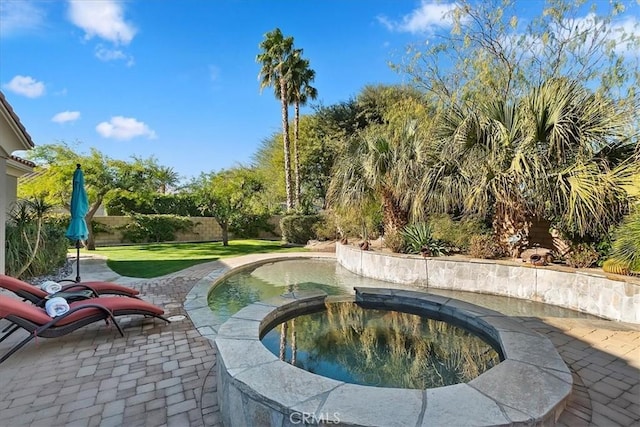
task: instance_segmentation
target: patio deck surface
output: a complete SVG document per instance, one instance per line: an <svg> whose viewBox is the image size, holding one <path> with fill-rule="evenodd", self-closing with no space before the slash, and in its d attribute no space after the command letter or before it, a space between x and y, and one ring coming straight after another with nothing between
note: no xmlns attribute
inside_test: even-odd
<svg viewBox="0 0 640 427"><path fill-rule="evenodd" d="M217 403L215 369L216 355L211 342L200 335L189 318L183 306L187 294L196 283L220 265L219 261L197 265L174 274L152 279L132 279L119 276L108 268L103 260L81 260L83 281L96 280L111 280L139 289L143 299L163 307L167 316L187 316L168 325L157 319L143 318L139 316L119 317L119 322L125 329L125 338L120 337L115 329L98 322L60 338L32 341L0 365L0 426L221 426ZM569 426L631 426L640 424L640 326L603 320L525 317L517 319L530 328L548 336L574 374L574 389L568 407L560 417L559 424ZM21 331L0 344L1 354L26 333ZM7 321L0 321L1 328Z"/></svg>

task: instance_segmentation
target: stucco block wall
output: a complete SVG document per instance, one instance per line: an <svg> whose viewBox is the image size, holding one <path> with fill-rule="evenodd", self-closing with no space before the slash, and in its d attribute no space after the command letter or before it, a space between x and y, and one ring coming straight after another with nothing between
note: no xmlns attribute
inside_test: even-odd
<svg viewBox="0 0 640 427"><path fill-rule="evenodd" d="M180 232L176 233L176 241L183 242L198 242L222 240L222 230L218 223L214 218L208 217L193 217L189 219L195 224L193 232ZM131 218L124 216L102 216L98 217L93 217L95 221L110 227L111 233L96 233L96 244L101 245L118 244L122 243L122 231L117 229L131 222Z"/></svg>
<svg viewBox="0 0 640 427"><path fill-rule="evenodd" d="M401 284L500 295L541 302L588 313L608 319L640 324L640 279L606 274L596 270L582 270L559 266L539 267L507 261L500 261L446 257L425 259L418 256L393 254L361 250L353 246L336 244L336 258L341 265L353 272L363 276Z"/></svg>

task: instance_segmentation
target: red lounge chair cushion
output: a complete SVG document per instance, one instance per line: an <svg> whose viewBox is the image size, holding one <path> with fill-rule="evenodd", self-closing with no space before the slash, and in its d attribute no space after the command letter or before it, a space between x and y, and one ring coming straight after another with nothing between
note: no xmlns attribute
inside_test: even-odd
<svg viewBox="0 0 640 427"><path fill-rule="evenodd" d="M98 304L110 310L114 315L131 313L132 314L150 314L161 315L165 312L160 308L145 301L133 298L123 297L103 297L105 298L87 300L74 302L70 304L70 310L85 305L93 305ZM28 303L9 297L0 295L0 318L4 318L11 315L25 319L35 324L43 325L52 320L45 310ZM65 317L58 322L56 326L62 326L72 323L89 316L100 314L100 309L93 307L84 310L80 310Z"/></svg>

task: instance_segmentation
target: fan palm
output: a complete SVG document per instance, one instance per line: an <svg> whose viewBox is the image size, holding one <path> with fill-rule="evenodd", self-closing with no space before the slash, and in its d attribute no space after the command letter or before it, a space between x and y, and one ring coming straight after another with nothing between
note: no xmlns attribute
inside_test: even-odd
<svg viewBox="0 0 640 427"><path fill-rule="evenodd" d="M293 37L284 37L280 29L278 28L270 32L266 33L264 39L259 46L262 51L255 59L261 64L261 69L259 74L260 86L261 91L267 87L273 87L281 103L284 161L285 174L286 202L287 210L291 210L293 206L291 179L290 150L287 88L289 87L289 82L291 78L291 59L295 54L293 47Z"/></svg>
<svg viewBox="0 0 640 427"><path fill-rule="evenodd" d="M175 186L179 182L180 178L179 174L171 167L163 166L159 166L154 168L153 168L151 172L152 178L156 184L158 190L161 194L165 194L170 187Z"/></svg>
<svg viewBox="0 0 640 427"><path fill-rule="evenodd" d="M356 207L361 206L373 200L379 200L382 204L384 228L386 232L399 230L408 223L412 204L419 182L422 158L420 154L424 138L416 120L406 120L403 126L373 126L362 132L352 139L345 153L338 159L328 193L330 203L345 206Z"/></svg>
<svg viewBox="0 0 640 427"><path fill-rule="evenodd" d="M495 102L467 110L453 108L440 119L437 149L424 177L421 198L429 209L493 215L496 231L512 227L520 228L524 220L532 216L546 217L566 232L583 238L604 232L619 219L628 207L628 189L640 167L632 158L633 147L629 133L632 115L609 100L591 93L575 82L555 78L545 83L517 103Z"/></svg>

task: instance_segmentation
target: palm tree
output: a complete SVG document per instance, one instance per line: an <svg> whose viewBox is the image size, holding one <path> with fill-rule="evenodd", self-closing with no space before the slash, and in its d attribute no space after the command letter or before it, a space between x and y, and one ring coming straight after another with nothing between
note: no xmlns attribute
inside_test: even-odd
<svg viewBox="0 0 640 427"><path fill-rule="evenodd" d="M262 51L255 59L261 64L261 69L258 77L260 81L260 91L267 87L273 87L281 102L284 160L286 196L287 200L286 202L287 210L291 210L293 206L291 179L290 150L287 88L291 79L291 70L289 66L291 62L291 58L295 53L293 49L293 37L284 37L280 29L278 28L270 32L266 33L264 39L259 46Z"/></svg>
<svg viewBox="0 0 640 427"><path fill-rule="evenodd" d="M291 79L289 82L289 102L294 104L294 142L293 146L294 160L294 177L295 175L294 199L296 208L300 208L300 182L299 159L298 143L299 139L299 129L300 107L305 105L309 99L314 100L317 98L317 89L310 85L315 78L315 71L309 68L309 61L302 58L302 50L295 50L295 54L291 56L291 61L289 65L291 72Z"/></svg>
<svg viewBox="0 0 640 427"><path fill-rule="evenodd" d="M420 181L422 144L424 139L417 121L407 120L403 126L372 126L352 140L347 150L337 160L328 195L331 204L356 208L364 206L374 200L379 200L382 205L384 228L385 233L400 230L408 223L412 204Z"/></svg>
<svg viewBox="0 0 640 427"><path fill-rule="evenodd" d="M179 174L171 167L163 166L158 166L154 168L153 167L151 173L158 189L161 194L166 194L168 188L173 186L177 184L180 178Z"/></svg>
<svg viewBox="0 0 640 427"><path fill-rule="evenodd" d="M587 239L605 232L621 218L631 200L626 189L640 170L640 166L632 159L634 136L629 134L633 115L612 101L591 93L576 82L554 78L546 82L516 103L501 101L478 105L468 109L453 108L442 117L436 159L425 173L420 198L429 209L461 212L493 217L495 230L500 233L511 227L518 231L527 219L533 217L546 218L567 234Z"/></svg>

